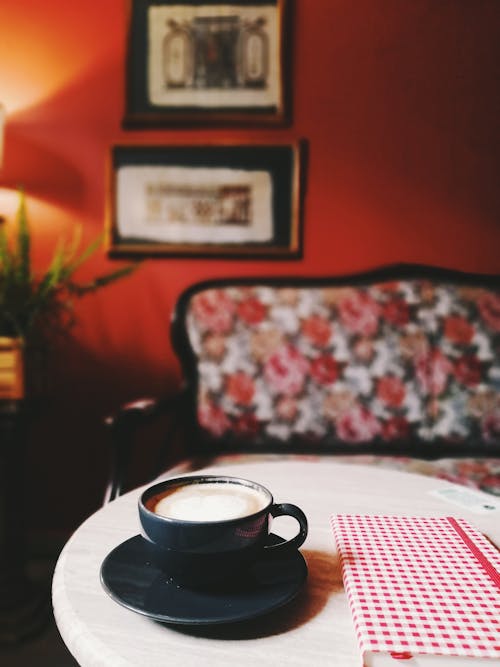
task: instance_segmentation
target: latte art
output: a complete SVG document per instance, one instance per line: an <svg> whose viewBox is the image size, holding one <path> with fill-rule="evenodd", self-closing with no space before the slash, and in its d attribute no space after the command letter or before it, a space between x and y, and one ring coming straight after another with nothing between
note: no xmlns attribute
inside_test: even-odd
<svg viewBox="0 0 500 667"><path fill-rule="evenodd" d="M148 505L155 513L168 518L190 521L216 521L233 519L250 515L266 507L269 501L266 495L256 489L240 484L216 483L211 482L198 484L190 484L174 488L152 499L152 503Z"/></svg>

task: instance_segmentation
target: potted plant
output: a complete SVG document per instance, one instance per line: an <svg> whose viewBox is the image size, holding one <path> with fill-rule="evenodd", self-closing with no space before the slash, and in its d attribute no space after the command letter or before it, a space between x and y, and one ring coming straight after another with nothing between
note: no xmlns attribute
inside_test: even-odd
<svg viewBox="0 0 500 667"><path fill-rule="evenodd" d="M130 264L83 283L75 281L75 272L101 244L101 236L84 248L80 248L80 227L70 242L60 241L55 249L47 269L39 273L34 270L31 261L31 235L27 217L24 191L20 190L20 200L14 233L8 238L4 222L0 217L0 399L22 399L26 391L26 378L29 374L26 359L32 358L33 353L44 354L55 337L65 334L74 322L73 307L75 299L97 290L131 273L137 264Z"/></svg>

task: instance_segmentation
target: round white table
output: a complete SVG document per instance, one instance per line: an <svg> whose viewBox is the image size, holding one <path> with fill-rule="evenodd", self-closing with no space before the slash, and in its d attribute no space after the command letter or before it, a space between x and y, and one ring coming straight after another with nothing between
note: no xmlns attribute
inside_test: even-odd
<svg viewBox="0 0 500 667"><path fill-rule="evenodd" d="M286 606L262 617L241 624L196 628L161 624L119 605L106 594L100 583L100 566L107 554L120 543L139 533L137 501L141 489L132 491L99 510L80 526L63 549L57 564L53 581L53 604L56 623L65 643L81 666L90 667L225 665L251 666L280 665L328 665L332 667L360 666L360 657L329 522L330 515L335 513L386 514L463 517L472 523L498 545L500 541L499 512L473 513L434 496L430 491L452 487L450 483L432 478L385 469L338 463L324 460L279 460L235 463L207 468L203 472L236 475L261 482L271 490L276 502L293 502L303 509L309 519L309 534L301 550L308 564L309 578L298 596ZM295 522L287 517L275 519L272 531L287 536L295 530Z"/></svg>

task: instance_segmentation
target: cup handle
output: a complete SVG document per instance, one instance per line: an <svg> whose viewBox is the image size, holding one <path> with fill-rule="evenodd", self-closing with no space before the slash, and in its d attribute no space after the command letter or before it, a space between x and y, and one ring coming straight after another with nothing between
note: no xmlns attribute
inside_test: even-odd
<svg viewBox="0 0 500 667"><path fill-rule="evenodd" d="M295 505L288 503L276 503L271 506L269 511L272 517L275 518L280 516L289 515L296 519L299 524L299 531L296 536L286 541L272 545L265 545L265 549L268 551L274 551L285 548L290 549L298 549L304 542L308 533L308 524L307 519L303 511Z"/></svg>

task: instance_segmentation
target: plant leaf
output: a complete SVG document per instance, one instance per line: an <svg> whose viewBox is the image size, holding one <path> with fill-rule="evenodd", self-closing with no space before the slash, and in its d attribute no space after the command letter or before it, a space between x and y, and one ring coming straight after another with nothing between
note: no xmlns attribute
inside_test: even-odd
<svg viewBox="0 0 500 667"><path fill-rule="evenodd" d="M65 254L64 265L70 265L74 258L77 252L81 242L82 236L82 225L78 224L74 230L72 239L69 246L67 248Z"/></svg>
<svg viewBox="0 0 500 667"><path fill-rule="evenodd" d="M50 264L45 274L40 281L35 294L36 298L43 298L50 290L55 288L60 283L62 274L64 269L64 265L66 250L64 243L59 241Z"/></svg>
<svg viewBox="0 0 500 667"><path fill-rule="evenodd" d="M101 275L96 277L91 281L83 284L69 283L68 288L74 293L80 295L94 291L130 274L136 269L139 262L130 264L110 273Z"/></svg>
<svg viewBox="0 0 500 667"><path fill-rule="evenodd" d="M24 191L20 189L19 194L19 207L17 217L17 232L12 245L0 218L0 335L19 335L30 341L38 339L46 342L52 339L54 335L64 335L75 321L73 307L75 298L96 290L132 273L136 268L138 263L128 265L99 276L83 284L72 280L73 273L92 255L102 243L103 234L99 236L79 253L82 231L81 225L77 226L70 241L59 239L47 269L39 275L33 269L31 263L31 236L27 217Z"/></svg>
<svg viewBox="0 0 500 667"><path fill-rule="evenodd" d="M2 278L9 272L12 264L5 226L5 221L2 219L0 219L0 262L2 269Z"/></svg>
<svg viewBox="0 0 500 667"><path fill-rule="evenodd" d="M84 263L97 249L101 244L103 239L103 235L101 234L84 249L80 255L72 262L66 265L63 272L64 278L68 278L72 276L76 269Z"/></svg>
<svg viewBox="0 0 500 667"><path fill-rule="evenodd" d="M20 282L29 281L31 273L30 233L27 219L24 189L20 188L19 192L20 198L17 216L18 231L17 240L17 275Z"/></svg>

